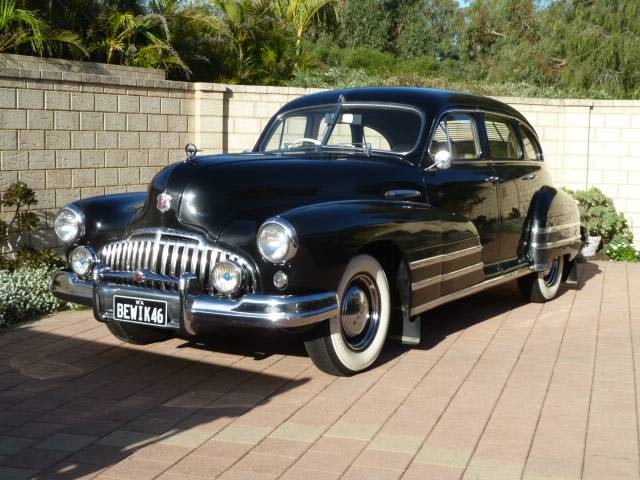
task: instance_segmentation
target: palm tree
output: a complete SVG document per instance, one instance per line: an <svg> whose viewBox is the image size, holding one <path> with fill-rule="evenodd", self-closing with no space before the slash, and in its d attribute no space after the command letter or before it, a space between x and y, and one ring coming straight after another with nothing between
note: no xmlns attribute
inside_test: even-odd
<svg viewBox="0 0 640 480"><path fill-rule="evenodd" d="M107 63L119 63L125 65L158 68L168 71L178 69L188 74L190 70L172 46L170 40L170 34L166 23L157 14L137 15L130 12L120 12L116 11L102 16L97 23L96 28L90 32L90 37L94 39L89 48L91 52L100 54Z"/></svg>
<svg viewBox="0 0 640 480"><path fill-rule="evenodd" d="M286 25L290 26L295 30L296 38L296 52L298 55L302 53L302 41L304 35L317 17L321 10L331 5L336 11L338 7L338 0L277 0L273 3L277 15L283 20Z"/></svg>
<svg viewBox="0 0 640 480"><path fill-rule="evenodd" d="M224 27L220 32L232 42L232 48L236 50L239 65L242 67L247 60L246 56L249 49L249 42L255 38L261 20L269 16L270 2L266 0L213 0L213 3L219 8L221 15L221 19L224 23Z"/></svg>
<svg viewBox="0 0 640 480"><path fill-rule="evenodd" d="M65 45L86 55L81 39L77 34L64 30L54 30L40 17L37 11L17 8L15 0L0 0L0 52L29 53L41 56L46 55L53 55Z"/></svg>

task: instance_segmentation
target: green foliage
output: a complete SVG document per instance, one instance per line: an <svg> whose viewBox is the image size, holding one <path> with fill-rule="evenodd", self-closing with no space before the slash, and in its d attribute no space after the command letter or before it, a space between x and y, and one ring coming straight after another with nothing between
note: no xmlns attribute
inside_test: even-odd
<svg viewBox="0 0 640 480"><path fill-rule="evenodd" d="M50 270L54 270L63 268L67 266L67 262L56 251L49 249L38 250L31 248L23 248L16 254L15 258L0 257L0 270L14 271L21 268L38 269L44 268Z"/></svg>
<svg viewBox="0 0 640 480"><path fill-rule="evenodd" d="M0 53L29 53L41 56L58 54L63 53L63 47L80 52L85 53L81 37L75 33L67 30L58 30L50 28L49 24L41 18L37 11L21 8L17 8L15 0L0 0Z"/></svg>
<svg viewBox="0 0 640 480"><path fill-rule="evenodd" d="M565 190L577 200L582 223L587 229L590 235L602 237L602 245L608 245L615 236L619 240L624 239L631 244L633 237L623 213L616 211L613 201L597 188L594 187L586 191L577 191Z"/></svg>
<svg viewBox="0 0 640 480"><path fill-rule="evenodd" d="M616 95L622 96L637 93L640 88L640 2L634 1L602 0L575 0L569 10L570 21L566 30L566 67L563 72L563 78L566 83L582 87L601 86Z"/></svg>
<svg viewBox="0 0 640 480"><path fill-rule="evenodd" d="M606 245L603 251L608 256L611 261L640 262L640 251L636 250L632 243L627 236L621 235L616 235L607 246Z"/></svg>
<svg viewBox="0 0 640 480"><path fill-rule="evenodd" d="M472 0L462 3L457 0L60 0L0 0L0 51L83 58L83 44L88 45L91 60L164 69L172 79L255 84L292 85L310 87L381 85L437 86L492 95L579 98L640 98L640 1L591 0Z"/></svg>
<svg viewBox="0 0 640 480"><path fill-rule="evenodd" d="M98 18L95 28L90 32L90 42L89 51L108 63L117 63L125 65L142 67L159 68L170 72L174 70L189 74L190 70L172 46L166 18L158 14L150 14L142 16L137 16L130 12L111 12Z"/></svg>
<svg viewBox="0 0 640 480"><path fill-rule="evenodd" d="M1 197L2 206L13 208L13 217L7 222L0 220L0 248L7 248L10 256L15 259L21 245L25 233L36 231L40 220L33 211L23 211L22 209L36 205L38 203L34 191L27 186L24 182L17 182L10 185Z"/></svg>
<svg viewBox="0 0 640 480"><path fill-rule="evenodd" d="M37 268L20 268L14 271L0 270L0 297L2 301L0 305L0 328L8 325L32 316L50 312L61 308L64 304L53 296L50 291L52 271L44 266Z"/></svg>

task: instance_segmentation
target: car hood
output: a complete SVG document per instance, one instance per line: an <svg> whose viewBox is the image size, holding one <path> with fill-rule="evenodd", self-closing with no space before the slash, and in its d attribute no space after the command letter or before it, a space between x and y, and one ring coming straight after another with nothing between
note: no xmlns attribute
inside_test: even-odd
<svg viewBox="0 0 640 480"><path fill-rule="evenodd" d="M384 198L385 191L395 188L416 188L417 177L415 168L397 159L364 156L290 155L239 154L199 157L192 161L173 164L159 172L150 185L145 205L131 228L153 227L180 228L185 225L200 230L212 240L217 240L223 228L230 223L242 223L245 230L256 231L264 220L293 208L314 203L361 198ZM158 208L158 198L160 194L170 195L168 210L162 213Z"/></svg>

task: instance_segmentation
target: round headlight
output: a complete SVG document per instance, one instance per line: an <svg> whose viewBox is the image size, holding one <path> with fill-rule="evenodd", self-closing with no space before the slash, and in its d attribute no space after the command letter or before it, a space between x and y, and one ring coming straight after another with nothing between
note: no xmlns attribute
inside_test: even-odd
<svg viewBox="0 0 640 480"><path fill-rule="evenodd" d="M234 262L226 261L221 261L216 264L213 269L213 285L216 290L221 293L227 295L233 294L239 289L242 284L243 276L241 267Z"/></svg>
<svg viewBox="0 0 640 480"><path fill-rule="evenodd" d="M83 277L89 274L97 262L97 256L91 248L83 246L81 246L74 249L69 256L69 262L73 271L79 276Z"/></svg>
<svg viewBox="0 0 640 480"><path fill-rule="evenodd" d="M266 221L259 229L257 242L260 253L270 262L279 264L288 261L296 254L298 242L296 232L290 224L281 218L275 218Z"/></svg>
<svg viewBox="0 0 640 480"><path fill-rule="evenodd" d="M55 231L58 237L65 243L72 243L80 238L84 233L84 221L82 213L79 209L71 206L68 206L60 211L55 221Z"/></svg>

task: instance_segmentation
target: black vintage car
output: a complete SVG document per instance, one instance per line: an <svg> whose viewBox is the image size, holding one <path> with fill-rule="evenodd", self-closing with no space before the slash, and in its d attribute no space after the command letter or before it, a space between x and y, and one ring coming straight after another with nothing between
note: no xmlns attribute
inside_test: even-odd
<svg viewBox="0 0 640 480"><path fill-rule="evenodd" d="M81 199L64 208L56 219L56 233L65 242L72 271L59 271L53 279L53 292L58 298L92 306L95 317L123 341L140 344L161 340L176 334L195 335L207 325L274 327L303 333L308 354L321 370L344 376L366 369L377 359L389 334L396 334L409 344L419 341L419 316L437 306L516 278L523 295L535 303L552 299L569 275L583 238L577 206L568 195L552 186L537 136L528 121L513 108L492 99L459 92L409 88L366 88L315 93L287 103L271 120L250 153L198 157L194 145L187 146L187 158L162 169L145 192Z"/></svg>

